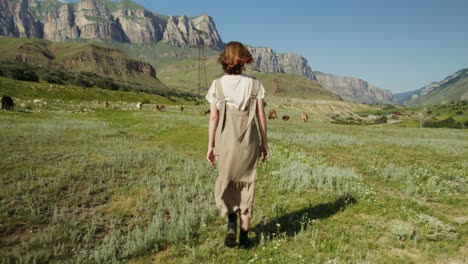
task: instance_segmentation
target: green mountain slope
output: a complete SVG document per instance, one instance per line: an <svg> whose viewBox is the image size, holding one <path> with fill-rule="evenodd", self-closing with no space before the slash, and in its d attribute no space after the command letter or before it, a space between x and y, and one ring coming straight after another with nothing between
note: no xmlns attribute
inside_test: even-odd
<svg viewBox="0 0 468 264"><path fill-rule="evenodd" d="M158 71L163 68L172 64L191 58L197 58L199 50L196 47L178 46L167 44L161 41L157 43L145 44L131 43L127 43L109 40L101 40L98 42L94 40L72 40L75 41L79 41L87 43L102 43L116 48L122 51L134 59L148 62ZM205 47L204 52L206 57L212 57L217 55L220 51L207 47Z"/></svg>
<svg viewBox="0 0 468 264"><path fill-rule="evenodd" d="M9 63L26 64L41 72L59 72L65 75L85 73L89 73L105 78L109 78L121 85L125 86L130 90L141 91L165 95L177 92L165 86L156 76L156 72L154 68L151 64L133 59L118 49L107 46L95 44L69 43L56 43L40 39L28 39L0 37L0 60L4 63Z"/></svg>
<svg viewBox="0 0 468 264"><path fill-rule="evenodd" d="M440 82L432 83L420 89L416 94L412 95L410 99L404 103L408 105L425 105L446 104L453 101L459 101L468 100L468 67L457 72Z"/></svg>
<svg viewBox="0 0 468 264"><path fill-rule="evenodd" d="M280 73L266 73L248 70L247 69L246 74L258 78L263 84L269 96L310 99L333 100L342 100L338 95L331 91L322 87L319 83L302 76ZM188 91L194 93L200 93L204 95L211 84L211 81L223 75L222 69L221 65L216 62L216 57L211 57L206 61L207 77L207 87L202 91L198 91L198 60L195 58L189 58L167 65L159 70L158 75L161 80L168 86L176 89Z"/></svg>

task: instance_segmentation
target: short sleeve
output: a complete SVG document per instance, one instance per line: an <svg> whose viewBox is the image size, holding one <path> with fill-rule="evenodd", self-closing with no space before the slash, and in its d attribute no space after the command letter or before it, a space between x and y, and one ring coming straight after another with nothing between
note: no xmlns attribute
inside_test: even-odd
<svg viewBox="0 0 468 264"><path fill-rule="evenodd" d="M216 90L215 85L215 81L213 81L211 87L209 89L207 94L205 98L211 104L216 104L217 102Z"/></svg>
<svg viewBox="0 0 468 264"><path fill-rule="evenodd" d="M265 90L262 83L259 80L258 82L258 92L257 99L260 100L265 98Z"/></svg>

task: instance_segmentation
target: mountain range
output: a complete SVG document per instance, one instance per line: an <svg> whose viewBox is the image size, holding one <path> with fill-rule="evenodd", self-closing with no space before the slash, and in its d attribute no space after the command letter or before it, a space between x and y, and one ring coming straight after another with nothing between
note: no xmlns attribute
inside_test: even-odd
<svg viewBox="0 0 468 264"><path fill-rule="evenodd" d="M0 0L0 7L2 11L0 18L0 35L14 37L42 38L56 42L75 40L111 40L122 43L145 44L153 44L161 42L180 47L194 47L201 45L220 51L224 48L224 44L211 17L205 14L196 17L178 16L166 16L155 13L129 0L122 0L118 2L103 0L81 0L77 2L66 3L56 0L20 0L14 1ZM301 56L297 54L279 54L268 48L252 48L258 70L265 72L287 73L301 75L313 80L314 76L307 61Z"/></svg>
<svg viewBox="0 0 468 264"><path fill-rule="evenodd" d="M183 71L185 66L181 67L180 62L197 56L195 47L204 45L206 54L213 57L223 49L225 44L218 32L213 18L205 14L196 17L178 16L167 16L153 12L130 0L111 1L105 0L81 0L73 2L67 2L55 0L0 0L0 35L13 37L30 38L41 38L55 42L90 42L97 41L122 50L134 60L142 60L150 63L156 71L170 69ZM393 103L402 101L394 98L391 92L378 87L358 78L344 77L312 71L308 61L298 53L278 53L267 47L258 47L248 46L254 58L253 70L261 72L282 73L302 76L314 82L318 82L321 86L334 92L342 98L356 102L371 103ZM411 102L421 102L413 98ZM408 93L414 97L416 93ZM298 85L295 81L291 86ZM302 89L298 86L292 89ZM397 97L404 98L404 94ZM180 86L185 89L186 85ZM196 79L190 81L195 83Z"/></svg>
<svg viewBox="0 0 468 264"><path fill-rule="evenodd" d="M445 104L449 103L452 101L457 101L468 100L468 68L465 68L447 77L443 80L439 82L433 82L419 89L394 95L398 103L408 105L422 105Z"/></svg>
<svg viewBox="0 0 468 264"><path fill-rule="evenodd" d="M330 89L340 95L342 98L357 102L366 103L393 103L394 99L391 91L382 89L361 79L357 78L349 77L344 77L315 71L314 74L321 85Z"/></svg>

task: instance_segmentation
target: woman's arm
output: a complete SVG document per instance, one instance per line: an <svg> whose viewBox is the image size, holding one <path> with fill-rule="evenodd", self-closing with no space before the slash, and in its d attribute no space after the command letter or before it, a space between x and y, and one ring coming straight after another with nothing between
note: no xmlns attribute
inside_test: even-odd
<svg viewBox="0 0 468 264"><path fill-rule="evenodd" d="M264 109L264 103L263 99L261 99L257 101L257 107L256 116L259 123L259 128L262 142L261 143L261 147L260 151L261 151L263 157L262 160L264 161L268 159L269 157L269 151L267 135L267 130L265 114Z"/></svg>
<svg viewBox="0 0 468 264"><path fill-rule="evenodd" d="M218 123L219 117L219 112L217 108L216 104L210 104L210 117L209 121L208 142L208 146L207 159L214 168L215 165L215 135Z"/></svg>

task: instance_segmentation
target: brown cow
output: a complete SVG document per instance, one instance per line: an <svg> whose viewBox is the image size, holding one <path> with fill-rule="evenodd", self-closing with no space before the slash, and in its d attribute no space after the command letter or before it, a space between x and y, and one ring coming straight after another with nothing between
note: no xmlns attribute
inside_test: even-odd
<svg viewBox="0 0 468 264"><path fill-rule="evenodd" d="M156 105L156 109L160 111L164 111L165 109L165 105Z"/></svg>
<svg viewBox="0 0 468 264"><path fill-rule="evenodd" d="M288 115L284 115L283 117L282 115L282 119L285 121L288 121L290 117Z"/></svg>
<svg viewBox="0 0 468 264"><path fill-rule="evenodd" d="M301 119L304 123L307 122L308 118L307 112L306 114L305 112L301 114Z"/></svg>
<svg viewBox="0 0 468 264"><path fill-rule="evenodd" d="M13 99L9 96L5 96L4 94L1 99L1 109L4 110L13 110L13 109L15 105Z"/></svg>
<svg viewBox="0 0 468 264"><path fill-rule="evenodd" d="M275 109L273 109L269 111L269 114L268 119L277 119L277 114Z"/></svg>

